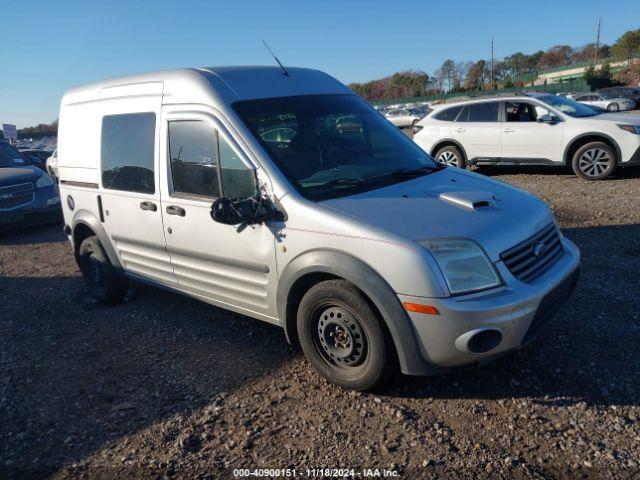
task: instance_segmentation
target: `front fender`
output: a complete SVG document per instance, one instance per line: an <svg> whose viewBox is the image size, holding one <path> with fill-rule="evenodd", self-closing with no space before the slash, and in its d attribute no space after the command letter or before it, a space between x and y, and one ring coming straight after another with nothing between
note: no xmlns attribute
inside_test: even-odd
<svg viewBox="0 0 640 480"><path fill-rule="evenodd" d="M404 374L423 375L432 373L435 369L422 358L417 340L411 323L396 294L385 280L372 268L362 261L344 252L324 249L307 252L292 260L284 269L278 282L277 295L277 305L280 316L284 319L286 336L290 341L295 334L296 323L295 318L287 318L289 295L296 281L309 274L327 274L348 280L361 290L372 302L380 313L391 335L396 348L401 369Z"/></svg>

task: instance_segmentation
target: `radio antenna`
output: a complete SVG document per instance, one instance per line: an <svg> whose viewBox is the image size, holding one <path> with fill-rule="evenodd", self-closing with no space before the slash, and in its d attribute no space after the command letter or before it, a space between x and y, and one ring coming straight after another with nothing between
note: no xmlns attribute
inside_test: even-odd
<svg viewBox="0 0 640 480"><path fill-rule="evenodd" d="M263 38L262 42L268 51L273 57L281 69L283 73L283 75L288 77L289 75L288 71L285 68L281 62L274 53L264 39Z"/></svg>

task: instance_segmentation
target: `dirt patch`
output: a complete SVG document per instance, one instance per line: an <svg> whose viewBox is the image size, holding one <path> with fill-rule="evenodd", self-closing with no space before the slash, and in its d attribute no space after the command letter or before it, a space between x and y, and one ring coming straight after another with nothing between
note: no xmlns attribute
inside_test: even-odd
<svg viewBox="0 0 640 480"><path fill-rule="evenodd" d="M640 357L637 344L640 333L640 255L640 174L628 171L611 181L587 183L563 172L540 169L515 170L495 168L482 172L528 190L549 202L569 237L580 246L583 257L581 280L571 300L538 340L519 353L478 369L435 378L399 377L389 389L373 395L347 392L326 384L285 340L280 329L179 296L144 287L135 287L124 304L107 309L89 300L69 248L58 227L44 228L0 239L0 332L0 478L53 477L91 478L134 477L231 477L233 468L295 468L302 474L306 468L396 468L404 478L620 477L638 475L640 443Z"/></svg>

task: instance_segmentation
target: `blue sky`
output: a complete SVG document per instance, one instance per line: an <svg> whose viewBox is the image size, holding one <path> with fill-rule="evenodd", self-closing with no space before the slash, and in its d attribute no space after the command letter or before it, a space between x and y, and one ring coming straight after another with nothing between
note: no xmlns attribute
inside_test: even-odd
<svg viewBox="0 0 640 480"><path fill-rule="evenodd" d="M272 62L260 41L265 38L285 64L318 68L346 83L377 78L408 68L424 70L431 74L448 56L459 62L488 57L491 34L495 36L495 53L498 58L517 51L528 53L558 44L579 46L594 40L596 18L602 17L602 42L612 44L625 30L640 28L640 0L597 1L585 0L563 1L411 1L345 0L193 1L189 0L85 1L18 1L2 0L0 36L0 122L15 123L20 127L55 120L63 91L73 86L113 76L174 67L221 65L266 64Z"/></svg>

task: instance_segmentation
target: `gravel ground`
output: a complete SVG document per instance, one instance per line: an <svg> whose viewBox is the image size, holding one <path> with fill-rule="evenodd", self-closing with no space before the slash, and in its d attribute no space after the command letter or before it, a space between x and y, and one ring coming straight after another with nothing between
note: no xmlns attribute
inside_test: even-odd
<svg viewBox="0 0 640 480"><path fill-rule="evenodd" d="M563 171L495 169L483 169L483 173L533 192L551 204L567 235L580 246L583 256L582 278L572 299L535 343L518 353L481 368L434 378L399 377L389 389L372 395L344 391L325 383L293 348L288 346L280 329L173 294L136 285L124 304L109 309L95 304L88 296L60 227L48 227L0 239L0 442L0 478L51 477L55 478L170 477L230 478L233 468L307 468L334 467L395 469L402 478L640 478L640 423L640 274L640 171L627 171L610 181L586 183Z"/></svg>

